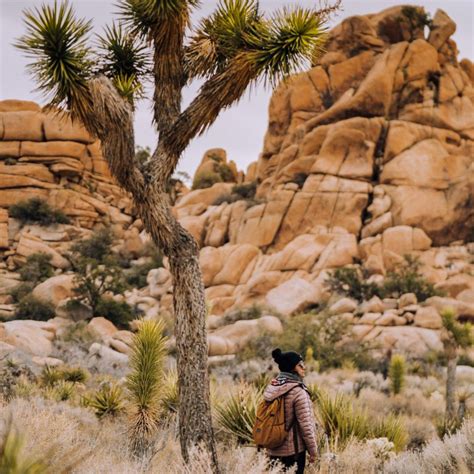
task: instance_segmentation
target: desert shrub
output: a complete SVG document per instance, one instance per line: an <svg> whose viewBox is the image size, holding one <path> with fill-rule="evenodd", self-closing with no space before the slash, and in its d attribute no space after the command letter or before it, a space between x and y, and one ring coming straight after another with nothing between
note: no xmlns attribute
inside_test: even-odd
<svg viewBox="0 0 474 474"><path fill-rule="evenodd" d="M74 261L80 258L95 260L105 264L112 254L112 247L114 240L113 234L109 228L105 228L96 231L89 237L85 239L80 239L71 246L72 260Z"/></svg>
<svg viewBox="0 0 474 474"><path fill-rule="evenodd" d="M235 180L233 171L229 165L225 163L219 163L217 166L217 172L220 176L223 182L232 182Z"/></svg>
<svg viewBox="0 0 474 474"><path fill-rule="evenodd" d="M18 160L12 157L8 157L4 159L4 165L9 166L13 166L17 164L18 162Z"/></svg>
<svg viewBox="0 0 474 474"><path fill-rule="evenodd" d="M120 321L127 309L127 308L105 302L103 296L108 293L123 293L127 286L123 269L120 264L116 255L112 251L113 235L108 228L94 232L88 239L84 239L78 242L71 247L70 261L75 271L74 284L74 290L77 300L84 302L90 306L94 314L97 312L99 303L104 311L108 310L113 318Z"/></svg>
<svg viewBox="0 0 474 474"><path fill-rule="evenodd" d="M382 293L384 297L398 297L406 293L415 293L419 302L423 301L430 297L443 294L442 292L434 288L434 285L426 280L419 272L420 264L418 260L406 254L404 263L398 266L395 270L388 272L383 284Z"/></svg>
<svg viewBox="0 0 474 474"><path fill-rule="evenodd" d="M215 184L223 181L222 177L218 173L209 171L204 171L197 174L194 178L192 186L192 190L208 188Z"/></svg>
<svg viewBox="0 0 474 474"><path fill-rule="evenodd" d="M406 368L406 364L405 359L402 354L396 354L391 357L389 368L389 374L391 389L392 393L396 395L400 393L405 383Z"/></svg>
<svg viewBox="0 0 474 474"><path fill-rule="evenodd" d="M57 367L45 366L42 370L40 377L40 382L42 386L47 387L51 387L55 385L60 381L63 380L63 374L61 370Z"/></svg>
<svg viewBox="0 0 474 474"><path fill-rule="evenodd" d="M304 355L310 346L313 350L313 357L318 361L321 372L331 367L342 367L345 361L351 360L359 368L365 368L371 363L369 344L354 341L350 324L339 315L330 315L324 311L318 314L310 313L292 316L284 324L283 334L275 336L272 342L274 347L278 346L285 350L294 350Z"/></svg>
<svg viewBox="0 0 474 474"><path fill-rule="evenodd" d="M22 280L30 282L36 286L39 283L53 276L53 268L51 264L52 255L44 253L35 253L28 256L25 263L19 268L19 273Z"/></svg>
<svg viewBox="0 0 474 474"><path fill-rule="evenodd" d="M147 276L149 272L153 269L162 267L162 261L160 262L151 259L143 264L133 265L129 270L125 271L126 282L130 287L135 288L142 288L147 286Z"/></svg>
<svg viewBox="0 0 474 474"><path fill-rule="evenodd" d="M241 199L239 195L229 193L225 193L220 195L212 202L212 205L218 206L224 203L232 203L237 201Z"/></svg>
<svg viewBox="0 0 474 474"><path fill-rule="evenodd" d="M10 292L11 297L12 295L13 300L15 303L19 303L22 299L28 295L30 295L33 290L35 285L30 282L25 282L15 286Z"/></svg>
<svg viewBox="0 0 474 474"><path fill-rule="evenodd" d="M407 18L410 24L413 29L418 28L423 28L426 26L431 29L433 26L433 22L429 14L423 11L421 7L406 6L402 8L401 12L404 17Z"/></svg>
<svg viewBox="0 0 474 474"><path fill-rule="evenodd" d="M99 299L95 309L95 314L103 317L107 319L120 329L127 329L129 322L136 318L136 314L132 306L123 300L119 302L110 298L102 297Z"/></svg>
<svg viewBox="0 0 474 474"><path fill-rule="evenodd" d="M267 332L263 332L257 336L258 337L253 338L238 352L237 357L240 361L244 361L256 359L267 359L271 357L271 352L275 347L274 338L275 340L275 335Z"/></svg>
<svg viewBox="0 0 474 474"><path fill-rule="evenodd" d="M157 322L149 320L144 320L134 337L131 351L130 362L131 371L128 375L126 384L129 394L131 408L130 425L130 430L132 450L137 454L143 454L147 449L153 435L157 429L160 410L160 393L163 370L163 364L166 353L166 343L167 339L163 334L164 325L161 321Z"/></svg>
<svg viewBox="0 0 474 474"><path fill-rule="evenodd" d="M46 321L55 317L55 309L53 305L49 302L45 302L35 297L31 294L28 294L21 299L18 304L15 311L15 318L17 319L42 321Z"/></svg>
<svg viewBox="0 0 474 474"><path fill-rule="evenodd" d="M361 302L369 299L374 296L382 296L382 291L379 286L372 282L367 282L366 279L368 275L364 269L348 268L338 268L329 276L326 282L331 291L353 298Z"/></svg>
<svg viewBox="0 0 474 474"><path fill-rule="evenodd" d="M255 197L257 186L257 184L254 180L254 182L238 184L232 187L232 194L238 195L241 199L252 199Z"/></svg>
<svg viewBox="0 0 474 474"><path fill-rule="evenodd" d="M123 392L120 386L110 383L103 383L101 387L93 393L82 397L82 405L91 408L99 419L107 416L116 416L124 410Z"/></svg>
<svg viewBox="0 0 474 474"><path fill-rule="evenodd" d="M262 307L256 304L254 304L247 308L237 309L230 312L226 314L222 319L222 325L228 325L240 320L247 320L256 319L261 317L263 312Z"/></svg>
<svg viewBox="0 0 474 474"><path fill-rule="evenodd" d="M9 207L9 215L14 218L18 219L22 224L33 223L46 226L57 223L66 224L70 222L69 218L61 211L53 208L45 201L39 198L31 198L31 199L14 204Z"/></svg>
<svg viewBox="0 0 474 474"><path fill-rule="evenodd" d="M376 296L383 298L388 297L398 297L406 293L414 293L419 301L421 302L432 296L444 294L438 290L419 273L420 265L418 260L406 254L404 263L388 273L382 285L378 285L372 282L367 281L368 275L364 269L348 268L338 268L330 275L326 282L331 290L338 293L355 299L361 302Z"/></svg>
<svg viewBox="0 0 474 474"><path fill-rule="evenodd" d="M217 420L218 425L223 432L236 437L237 442L241 444L253 444L252 430L256 419L256 412L261 393L253 387L248 385L242 385L236 393L230 395L227 399L216 406Z"/></svg>

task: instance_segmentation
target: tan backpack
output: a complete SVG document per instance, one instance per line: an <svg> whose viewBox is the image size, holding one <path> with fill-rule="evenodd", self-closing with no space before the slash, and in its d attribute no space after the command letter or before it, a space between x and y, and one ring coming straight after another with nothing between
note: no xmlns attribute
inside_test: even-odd
<svg viewBox="0 0 474 474"><path fill-rule="evenodd" d="M259 405L257 409L256 420L253 430L253 439L257 447L271 449L275 448L283 444L289 433L285 428L285 421L284 396L290 391L270 402L263 400Z"/></svg>

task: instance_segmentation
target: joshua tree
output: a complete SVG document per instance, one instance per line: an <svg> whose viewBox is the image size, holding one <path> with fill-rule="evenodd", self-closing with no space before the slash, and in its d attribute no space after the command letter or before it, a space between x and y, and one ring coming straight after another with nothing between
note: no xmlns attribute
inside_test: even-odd
<svg viewBox="0 0 474 474"><path fill-rule="evenodd" d="M443 327L442 338L445 354L447 358L446 400L445 425L449 425L452 421L456 419L456 369L458 357L458 352L460 348L466 348L472 345L474 341L472 333L472 326L468 323L463 324L457 321L455 312L451 309L444 309L441 313Z"/></svg>
<svg viewBox="0 0 474 474"><path fill-rule="evenodd" d="M190 446L201 443L210 451L217 469L210 415L204 290L198 258L199 249L194 239L172 215L167 191L170 179L181 155L192 139L203 132L214 122L221 111L238 101L249 87L262 79L271 85L303 66L309 65L321 50L324 40L324 24L329 14L337 9L340 0L332 7L313 10L297 7L282 10L268 19L260 12L257 0L221 0L212 14L191 29L190 12L199 5L199 0L119 0L120 23L107 29L98 42L100 54L94 56L87 42L91 27L90 22L76 18L67 3L25 11L26 34L17 41L17 46L33 59L29 67L40 89L51 96L51 105L67 110L73 118L81 120L91 134L101 140L102 152L119 184L131 194L138 213L154 242L168 258L174 282L174 303L179 391L179 430L183 458L187 459ZM133 103L142 92L141 82L148 76L153 80L154 125L159 133L158 143L149 161L142 165L136 161L133 125ZM182 89L197 77L205 80L197 95L184 111L181 107Z"/></svg>

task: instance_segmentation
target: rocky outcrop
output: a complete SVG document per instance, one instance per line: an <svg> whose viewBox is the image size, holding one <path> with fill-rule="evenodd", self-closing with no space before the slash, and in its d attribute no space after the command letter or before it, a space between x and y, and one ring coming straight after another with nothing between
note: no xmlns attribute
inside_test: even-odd
<svg viewBox="0 0 474 474"><path fill-rule="evenodd" d="M233 188L231 184L219 183L204 190L192 191L177 202L176 213L180 221L196 238L202 248L200 257L211 313L220 314L257 303L287 315L329 300L330 296L324 283L329 270L356 263L379 281L409 254L419 258L423 275L431 282L454 296L470 289L471 249L461 244L472 241L474 224L474 96L472 64L468 59L458 62L455 44L450 38L456 26L442 10L436 11L427 36L423 22L425 13L422 8L399 6L375 14L348 18L330 32L326 52L310 70L292 77L276 89L269 105L269 126L258 162L251 165L243 179L244 184L257 183L256 196L225 200ZM381 341L387 347L396 345L395 340L408 338L407 347L419 346L421 352L439 347L439 312L442 301L404 316L401 308L366 311L367 318L354 321L356 334ZM217 151L212 149L203 159L199 173L218 162L208 158ZM463 313L468 313L465 301L457 304Z"/></svg>

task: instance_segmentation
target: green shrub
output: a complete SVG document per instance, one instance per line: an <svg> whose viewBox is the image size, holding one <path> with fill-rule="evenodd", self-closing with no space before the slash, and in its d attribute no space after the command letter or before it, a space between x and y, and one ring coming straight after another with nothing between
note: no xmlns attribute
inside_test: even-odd
<svg viewBox="0 0 474 474"><path fill-rule="evenodd" d="M443 296L442 292L438 290L419 273L420 263L412 257L407 255L403 264L388 273L382 285L378 285L372 282L367 281L368 275L364 269L348 268L339 268L334 271L326 281L331 291L353 298L361 302L376 296L381 298L390 297L396 298L406 293L412 293L416 294L418 301L421 302L432 296Z"/></svg>
<svg viewBox="0 0 474 474"><path fill-rule="evenodd" d="M400 393L404 386L405 382L406 369L406 365L405 358L400 354L396 354L391 357L389 368L389 376L391 388L392 393L396 395Z"/></svg>
<svg viewBox="0 0 474 474"><path fill-rule="evenodd" d="M63 380L63 374L61 370L57 367L45 366L42 370L40 377L40 381L42 386L47 387L52 387L58 383L59 381Z"/></svg>
<svg viewBox="0 0 474 474"><path fill-rule="evenodd" d="M95 314L103 317L107 319L120 329L127 329L129 322L136 318L136 314L133 308L125 301L118 302L110 298L100 298L95 309Z"/></svg>
<svg viewBox="0 0 474 474"><path fill-rule="evenodd" d="M192 188L194 190L198 189L202 189L211 187L215 184L223 181L222 177L218 173L209 171L204 171L199 173L195 176L193 181Z"/></svg>
<svg viewBox="0 0 474 474"><path fill-rule="evenodd" d="M308 348L312 348L314 357L318 362L321 371L334 367L342 367L346 361L350 361L360 368L366 368L370 361L370 346L366 343L356 342L352 336L352 330L350 324L339 315L330 315L325 312L317 314L311 313L293 316L284 323L284 329L282 334L274 337L272 342L274 347L280 347L284 350L293 350L305 355Z"/></svg>
<svg viewBox="0 0 474 474"><path fill-rule="evenodd" d="M251 386L244 386L240 387L237 393L232 395L226 400L216 406L217 418L217 422L221 430L228 434L235 436L238 443L245 444L253 444L252 430L256 419L256 410L261 397L261 393Z"/></svg>
<svg viewBox="0 0 474 474"><path fill-rule="evenodd" d="M232 194L234 194L240 196L240 198L245 199L253 199L255 196L257 187L257 183L255 182L252 182L248 183L244 183L233 186L232 190Z"/></svg>
<svg viewBox="0 0 474 474"><path fill-rule="evenodd" d="M85 369L81 367L63 367L61 370L63 380L67 382L76 383L82 383L86 382L89 376L89 372Z"/></svg>
<svg viewBox="0 0 474 474"><path fill-rule="evenodd" d="M34 197L28 200L20 202L9 207L9 216L19 220L23 224L32 223L36 223L40 225L49 225L57 223L66 224L70 222L69 218L61 211L57 209L53 209L47 202L39 198Z"/></svg>
<svg viewBox="0 0 474 474"><path fill-rule="evenodd" d="M222 319L222 325L228 325L240 320L248 320L257 319L261 317L263 312L261 307L257 304L253 304L253 305L247 308L240 309L234 310L226 314Z"/></svg>
<svg viewBox="0 0 474 474"><path fill-rule="evenodd" d="M79 240L72 245L71 249L72 255L72 259L76 260L82 257L86 259L95 260L104 264L109 259L112 254L112 247L114 240L114 236L109 227L95 231L89 238Z"/></svg>
<svg viewBox="0 0 474 474"><path fill-rule="evenodd" d="M433 22L429 14L423 11L423 9L419 7L409 6L404 6L401 11L402 15L408 19L412 28L423 28L426 26L432 30Z"/></svg>
<svg viewBox="0 0 474 474"><path fill-rule="evenodd" d="M15 303L19 303L22 299L28 295L30 295L33 290L35 285L29 282L25 282L18 285L13 288L10 293Z"/></svg>
<svg viewBox="0 0 474 474"><path fill-rule="evenodd" d="M231 168L228 164L224 163L219 163L217 166L217 172L220 176L223 182L234 182L235 180L234 174Z"/></svg>
<svg viewBox="0 0 474 474"><path fill-rule="evenodd" d="M160 402L162 409L166 415L178 412L179 402L178 382L178 378L176 370L171 370L166 374L164 378L161 397Z"/></svg>
<svg viewBox="0 0 474 474"><path fill-rule="evenodd" d="M45 253L35 253L28 256L24 265L19 269L19 273L22 280L33 283L35 286L39 283L49 278L54 274L51 262L52 256Z"/></svg>
<svg viewBox="0 0 474 474"><path fill-rule="evenodd" d="M95 232L91 237L78 242L72 246L71 251L70 260L75 271L74 281L75 285L74 291L77 295L77 299L86 303L91 307L94 314L97 312L97 307L106 293L122 293L127 287L124 272L120 265L116 255L112 253L113 235L108 229L103 229ZM109 305L106 309L109 308L111 313L111 317L115 317L120 320L127 308Z"/></svg>
<svg viewBox="0 0 474 474"><path fill-rule="evenodd" d="M45 393L46 397L59 402L64 401L70 400L73 396L75 392L75 388L73 383L68 381L60 380L58 383L51 387L48 387Z"/></svg>
<svg viewBox="0 0 474 474"><path fill-rule="evenodd" d="M366 282L367 275L363 269L349 268L338 268L332 273L326 281L331 291L353 298L360 302L367 300L374 296L382 296L382 289L374 283L370 283Z"/></svg>
<svg viewBox="0 0 474 474"><path fill-rule="evenodd" d="M420 264L418 260L406 254L404 263L400 265L394 270L388 273L383 284L382 294L386 297L398 297L406 293L414 293L417 297L418 301L421 302L432 296L441 296L444 294L440 291L435 289L433 284L427 281L419 272Z"/></svg>
<svg viewBox="0 0 474 474"><path fill-rule="evenodd" d="M46 321L55 317L55 308L51 303L45 302L30 294L23 297L19 302L16 308L15 313L15 318L24 320L28 319L40 321Z"/></svg>

